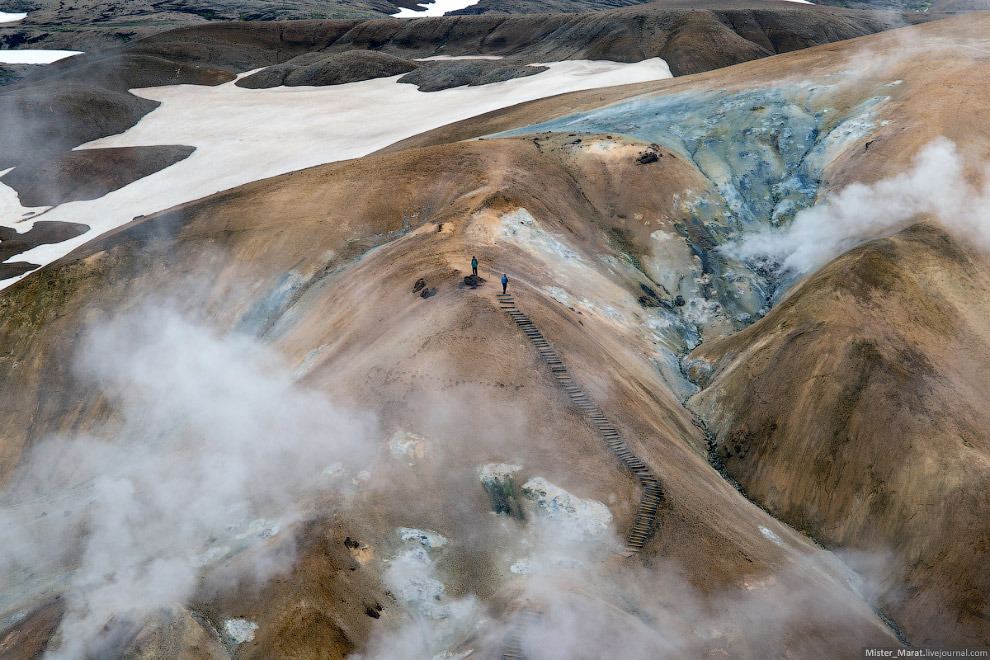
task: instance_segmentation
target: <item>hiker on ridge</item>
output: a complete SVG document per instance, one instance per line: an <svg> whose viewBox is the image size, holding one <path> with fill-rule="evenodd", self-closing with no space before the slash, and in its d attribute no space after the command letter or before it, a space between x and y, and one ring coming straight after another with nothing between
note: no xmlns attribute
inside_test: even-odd
<svg viewBox="0 0 990 660"><path fill-rule="evenodd" d="M503 295L505 295L508 281L507 275L503 274L501 281L503 289Z"/></svg>
<svg viewBox="0 0 990 660"><path fill-rule="evenodd" d="M478 275L478 260L473 255L471 263L474 277Z"/></svg>

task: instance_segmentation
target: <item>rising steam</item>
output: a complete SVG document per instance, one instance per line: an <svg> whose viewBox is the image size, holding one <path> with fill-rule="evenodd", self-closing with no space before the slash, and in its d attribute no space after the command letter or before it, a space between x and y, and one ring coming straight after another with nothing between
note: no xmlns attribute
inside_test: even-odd
<svg viewBox="0 0 990 660"><path fill-rule="evenodd" d="M990 175L985 168L981 181L967 181L965 164L954 142L940 137L926 146L913 159L909 171L869 185L856 183L845 188L819 205L799 212L791 224L781 229L769 229L745 236L740 243L725 248L733 257L743 260L773 259L782 265L782 270L788 274L800 274L812 271L863 241L890 234L916 217L933 216L951 231L960 234L980 248L990 247Z"/></svg>
<svg viewBox="0 0 990 660"><path fill-rule="evenodd" d="M369 461L375 422L370 416L337 407L322 394L297 386L273 352L245 336L223 336L172 311L144 308L93 329L80 352L77 375L93 382L111 402L117 422L103 437L54 438L36 448L27 462L23 488L60 510L37 524L22 525L12 514L0 514L0 572L39 565L39 558L77 564L67 595L67 611L60 630L61 645L47 656L52 660L104 657L113 641L110 623L135 622L158 608L189 600L203 565L262 542L294 519L294 504L304 490L328 485L321 469L337 461L355 467ZM252 567L263 575L291 566L292 557L267 556ZM52 493L46 484L71 483L66 491Z"/></svg>

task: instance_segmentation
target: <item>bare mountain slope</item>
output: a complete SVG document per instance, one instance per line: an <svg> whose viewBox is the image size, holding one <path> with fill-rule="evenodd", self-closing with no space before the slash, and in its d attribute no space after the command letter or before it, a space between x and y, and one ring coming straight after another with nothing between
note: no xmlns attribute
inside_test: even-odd
<svg viewBox="0 0 990 660"><path fill-rule="evenodd" d="M986 324L989 286L986 256L972 253L940 231L924 224L848 253L805 282L764 319L731 338L702 345L691 357L715 363L704 390L690 404L707 419L718 440L718 454L730 475L771 512L830 546L891 553L884 565L871 567L881 582L883 603L914 644L982 644L986 638L988 580L984 565L990 503L985 486L990 474L982 378L990 352Z"/></svg>
<svg viewBox="0 0 990 660"><path fill-rule="evenodd" d="M382 431L373 441L385 454L356 487L310 495L294 504L317 526L290 527L261 545L275 548L300 533L299 571L308 571L310 537L328 528L316 512L331 510L352 541L356 573L366 581L386 572L402 553L396 527L431 529L450 540L438 554L437 578L448 586L437 606L449 607L474 594L484 610L507 621L528 588L517 570L545 575L553 588L524 596L545 611L545 630L566 630L567 593L605 607L604 619L619 630L644 618L656 622L634 635L645 659L664 643L700 656L732 644L733 654L758 658L825 646L831 655L854 655L864 640L889 644L896 640L848 586L842 565L747 502L706 464L703 436L645 358L654 349L638 299L642 277L609 243L610 205L620 200L596 175L607 165L649 204L660 171L673 192L696 178L690 166L672 155L651 168L635 162L646 145L630 143L618 152L571 152L560 139L539 148L529 140L505 140L419 150L317 168L253 184L123 228L5 292L3 382L19 383L17 398L4 400L6 466L50 432L66 432L56 446L67 452L80 432L120 438L128 412L72 369L73 337L83 323L112 318L142 301L167 299L188 313L205 309L214 324L264 338L305 385L376 413ZM400 626L416 599L394 585L387 599L367 587L358 602L324 603L303 595L304 585L282 580L238 594L222 577L258 550L221 554L205 568L205 587L191 588L196 610L221 628L225 620L243 616L259 625L254 641L237 647L236 657L329 653L383 643L377 636L368 641L366 606L382 605L376 636ZM517 304L537 322L585 389L662 481L665 497L657 531L637 559L607 559L612 535L624 535L635 512L639 490L552 378L551 372L497 304L493 279L508 270ZM615 521L581 542L579 560L538 536L542 510L526 501L526 522L495 516L476 469L489 463L519 464L519 485L538 476L579 496L606 503ZM55 565L4 584L9 604L31 596L42 604L59 590L45 587L60 570ZM454 643L496 653L508 633L488 626L473 641L453 614ZM477 290L461 285L472 252L482 260L485 283ZM300 602L290 635L280 632L283 602ZM547 294L549 285L581 292L585 300L568 304ZM570 568L541 568L542 554L580 563ZM412 286L420 277L436 295L424 299ZM648 595L629 582L630 575L659 589ZM16 495L32 484L8 471ZM389 196L359 182L388 181ZM343 633L336 643L327 638L328 621ZM385 440L408 438L411 454ZM697 634L698 620L720 632ZM40 392L60 391L33 408ZM331 543L346 551L339 531ZM85 564L88 553L68 558ZM218 547L230 533L219 529ZM447 638L429 632L433 644Z"/></svg>
<svg viewBox="0 0 990 660"><path fill-rule="evenodd" d="M263 180L136 221L99 238L0 293L0 410L4 529L9 530L0 598L0 649L21 658L70 647L97 657L130 654L140 638L149 657L345 657L496 657L509 647L547 658L655 657L858 657L868 645L986 643L987 442L978 376L986 371L987 255L963 239L964 222L942 229L908 185L847 227L831 202L845 185L903 175L923 145L944 134L971 156L939 199L971 194L987 150L985 57L989 15L974 15L746 63L697 76L543 100L483 116L406 141L407 148ZM810 218L824 218L806 246L824 244L819 272L781 270L787 252L740 256L739 242L772 227L775 242ZM641 549L628 542L643 505L642 474L655 476L663 495ZM927 192L953 167L906 179ZM638 479L611 443L616 436L642 466ZM513 305L499 302L495 281L507 272ZM481 260L480 281L467 277L472 254ZM818 202L832 215L801 215Z"/></svg>

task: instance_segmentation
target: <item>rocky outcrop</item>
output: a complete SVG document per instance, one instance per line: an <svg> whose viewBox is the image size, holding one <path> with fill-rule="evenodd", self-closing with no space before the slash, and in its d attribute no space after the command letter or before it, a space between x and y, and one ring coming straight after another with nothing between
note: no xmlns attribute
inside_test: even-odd
<svg viewBox="0 0 990 660"><path fill-rule="evenodd" d="M416 70L399 79L400 83L416 84L420 91L429 92L468 85L484 85L532 75L545 71L546 67L507 63L497 60L449 60L441 61L420 62Z"/></svg>
<svg viewBox="0 0 990 660"><path fill-rule="evenodd" d="M84 233L89 230L89 226L81 224L38 220L28 231L21 233L10 227L0 227L0 262L5 261L17 255L40 245L56 243L71 239Z"/></svg>
<svg viewBox="0 0 990 660"><path fill-rule="evenodd" d="M335 85L397 75L413 71L418 66L414 63L400 58L377 52L356 50L342 53L308 53L295 57L284 63L269 67L237 81L237 86L254 89L267 88L281 86L322 86Z"/></svg>

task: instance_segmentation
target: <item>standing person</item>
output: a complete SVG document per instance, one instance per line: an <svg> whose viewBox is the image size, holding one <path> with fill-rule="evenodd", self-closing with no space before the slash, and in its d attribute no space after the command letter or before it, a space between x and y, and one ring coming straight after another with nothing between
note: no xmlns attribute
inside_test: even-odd
<svg viewBox="0 0 990 660"><path fill-rule="evenodd" d="M479 263L477 259L473 255L471 263L474 277L478 275L478 265Z"/></svg>
<svg viewBox="0 0 990 660"><path fill-rule="evenodd" d="M504 294L505 296L507 287L508 279L506 274L503 274L501 281L503 289L503 296Z"/></svg>

